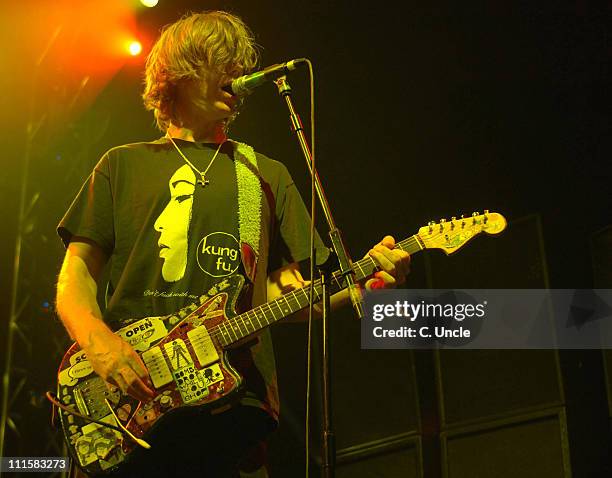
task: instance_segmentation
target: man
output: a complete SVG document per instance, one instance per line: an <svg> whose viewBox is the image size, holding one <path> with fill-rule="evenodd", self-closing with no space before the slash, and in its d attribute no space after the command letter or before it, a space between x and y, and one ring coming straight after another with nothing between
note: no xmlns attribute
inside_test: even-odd
<svg viewBox="0 0 612 478"><path fill-rule="evenodd" d="M94 370L106 381L146 404L155 396L153 383L138 352L112 331L143 317L163 317L168 331L181 319L171 315L226 279L240 273L250 287L248 310L305 285L297 264L309 257L309 217L285 166L227 138L227 126L237 113L238 99L221 89L233 79L256 68L258 57L252 33L240 19L228 13L216 11L190 15L165 28L147 60L144 102L166 136L156 141L116 147L103 156L57 229L67 248L57 288L57 310L72 338L81 346ZM124 476L176 476L187 474L209 477L234 477L239 472L265 477L265 437L277 426L278 410L274 358L268 328L250 341L231 352L233 363L245 378L245 392L239 403L220 413L203 412L168 420L150 437L154 450L123 471ZM364 286L389 287L404 281L409 265L408 254L394 249L394 240L388 235L368 253L382 270ZM96 301L97 281L109 261L110 279L104 318ZM332 306L347 302L346 292L334 295ZM175 349L178 364L186 350Z"/></svg>

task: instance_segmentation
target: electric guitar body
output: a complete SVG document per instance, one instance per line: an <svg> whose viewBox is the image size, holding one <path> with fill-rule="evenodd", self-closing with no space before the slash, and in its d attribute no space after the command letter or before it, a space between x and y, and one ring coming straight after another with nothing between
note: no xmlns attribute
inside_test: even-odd
<svg viewBox="0 0 612 478"><path fill-rule="evenodd" d="M185 407L221 408L233 400L239 400L242 378L239 373L228 361L229 352L220 344L223 335L236 337L231 326L231 318L236 315L235 308L236 299L240 297L244 281L243 276L235 275L215 286L223 291L196 306L189 306L173 316L185 316L170 331L161 317L145 318L132 323L116 332L139 352L150 374L156 395L150 402L142 403L109 385L93 371L84 352L75 343L66 353L59 367L58 380L58 398L65 405L82 415L110 424L116 424L118 420L134 437L148 437L162 420L171 419L173 414ZM125 462L138 444L115 429L84 419L62 410L60 414L62 426L72 454L82 468L92 475L106 474Z"/></svg>

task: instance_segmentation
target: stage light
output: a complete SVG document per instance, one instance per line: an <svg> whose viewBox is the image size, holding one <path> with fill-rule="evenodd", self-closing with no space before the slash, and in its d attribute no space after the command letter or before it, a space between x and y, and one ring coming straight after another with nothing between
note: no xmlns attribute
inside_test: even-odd
<svg viewBox="0 0 612 478"><path fill-rule="evenodd" d="M129 44L128 49L129 53L133 56L136 56L140 54L142 50L142 46L140 42L136 41L131 41Z"/></svg>
<svg viewBox="0 0 612 478"><path fill-rule="evenodd" d="M153 7L157 5L158 4L158 0L141 0L141 2L144 6L149 7Z"/></svg>

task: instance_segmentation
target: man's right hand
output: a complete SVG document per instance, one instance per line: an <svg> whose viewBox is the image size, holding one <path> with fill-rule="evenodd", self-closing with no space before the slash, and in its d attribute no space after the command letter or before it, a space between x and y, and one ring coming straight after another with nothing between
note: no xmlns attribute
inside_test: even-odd
<svg viewBox="0 0 612 478"><path fill-rule="evenodd" d="M147 402L154 398L153 386L147 370L141 358L131 346L105 326L96 328L89 333L87 343L82 346L91 365L96 373L106 381L120 388L122 392L129 395L142 402Z"/></svg>
<svg viewBox="0 0 612 478"><path fill-rule="evenodd" d="M59 316L73 338L85 352L95 372L108 382L119 387L123 392L141 401L150 401L154 396L151 381L145 366L140 357L130 345L111 331L102 319L102 315L96 300L97 294L97 282L108 259L106 252L93 240L83 237L74 236L69 245L58 279L56 305Z"/></svg>

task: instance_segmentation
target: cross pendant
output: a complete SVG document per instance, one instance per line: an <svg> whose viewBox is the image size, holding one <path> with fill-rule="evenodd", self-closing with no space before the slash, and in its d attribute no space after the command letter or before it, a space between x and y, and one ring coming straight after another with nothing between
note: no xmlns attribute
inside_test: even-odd
<svg viewBox="0 0 612 478"><path fill-rule="evenodd" d="M207 186L210 182L205 176L204 174L200 173L201 178L196 181L199 184L203 187Z"/></svg>

